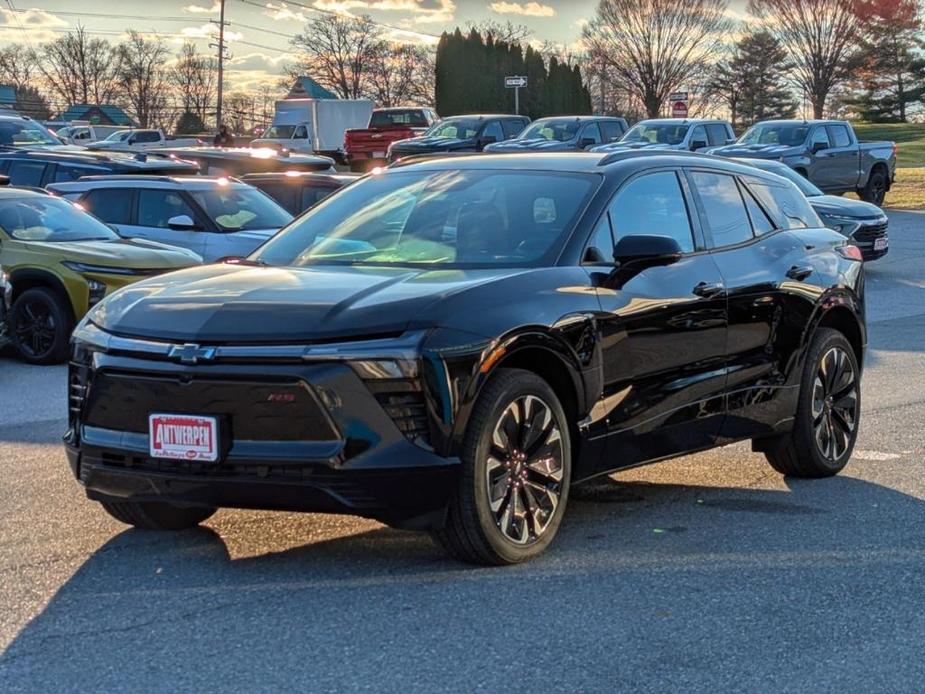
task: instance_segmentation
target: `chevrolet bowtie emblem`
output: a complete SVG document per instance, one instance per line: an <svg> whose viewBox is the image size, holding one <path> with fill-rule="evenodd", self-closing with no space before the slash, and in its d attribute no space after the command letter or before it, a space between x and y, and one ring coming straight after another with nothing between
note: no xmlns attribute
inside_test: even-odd
<svg viewBox="0 0 925 694"><path fill-rule="evenodd" d="M187 343L183 345L176 345L171 348L168 354L168 358L175 359L185 365L195 365L201 361L210 361L215 358L216 350L214 347L202 347L196 344Z"/></svg>

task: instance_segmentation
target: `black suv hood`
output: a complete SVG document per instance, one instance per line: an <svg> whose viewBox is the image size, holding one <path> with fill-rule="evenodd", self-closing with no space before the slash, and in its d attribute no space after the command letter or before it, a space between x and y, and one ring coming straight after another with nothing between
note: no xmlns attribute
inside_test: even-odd
<svg viewBox="0 0 925 694"><path fill-rule="evenodd" d="M399 141L392 145L392 153L398 155L406 155L448 151L456 151L470 149L475 149L475 141L471 139L464 139L444 137L423 136Z"/></svg>
<svg viewBox="0 0 925 694"><path fill-rule="evenodd" d="M91 320L106 331L122 336L209 344L306 342L332 339L380 336L439 325L440 311L435 309L439 301L464 290L517 275L524 270L421 270L402 268L285 268L221 265L210 265L165 275L131 285L113 295L91 313Z"/></svg>

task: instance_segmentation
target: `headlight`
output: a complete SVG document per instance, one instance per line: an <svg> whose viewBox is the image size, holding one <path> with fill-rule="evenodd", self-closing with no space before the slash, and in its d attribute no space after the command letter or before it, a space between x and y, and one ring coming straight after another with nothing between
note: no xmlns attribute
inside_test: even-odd
<svg viewBox="0 0 925 694"><path fill-rule="evenodd" d="M104 283L97 280L88 278L87 283L89 288L88 307L92 307L101 301L105 296L107 289L107 285Z"/></svg>
<svg viewBox="0 0 925 694"><path fill-rule="evenodd" d="M104 274L128 276L132 276L148 274L146 271L129 268L105 266L84 263L73 261L63 261L62 264L66 267L78 273L83 274L91 273L96 274Z"/></svg>

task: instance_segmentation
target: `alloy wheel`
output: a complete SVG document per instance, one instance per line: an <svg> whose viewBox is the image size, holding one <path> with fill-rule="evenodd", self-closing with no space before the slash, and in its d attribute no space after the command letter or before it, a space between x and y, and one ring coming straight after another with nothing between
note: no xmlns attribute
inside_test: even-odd
<svg viewBox="0 0 925 694"><path fill-rule="evenodd" d="M517 544L524 545L534 542L546 531L558 508L562 490L564 451L559 427L548 404L535 395L524 395L511 402L503 411L493 431L486 467L486 481L490 510L499 529L507 539Z"/></svg>
<svg viewBox="0 0 925 694"><path fill-rule="evenodd" d="M858 397L858 388L857 377L849 355L841 347L833 347L826 352L821 359L813 385L812 409L814 440L821 455L827 460L833 463L839 460L849 448L853 440L857 423Z"/></svg>
<svg viewBox="0 0 925 694"><path fill-rule="evenodd" d="M56 326L51 307L41 300L31 300L26 302L18 313L18 319L14 328L18 346L31 357L40 358L47 354L54 346Z"/></svg>

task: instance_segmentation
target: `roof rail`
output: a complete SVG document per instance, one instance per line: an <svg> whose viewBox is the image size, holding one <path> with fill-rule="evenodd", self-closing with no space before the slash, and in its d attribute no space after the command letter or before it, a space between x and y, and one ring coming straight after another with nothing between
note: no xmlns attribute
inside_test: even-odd
<svg viewBox="0 0 925 694"><path fill-rule="evenodd" d="M609 153L598 162L598 166L605 166L626 159L655 156L672 157L676 156L681 157L687 157L711 159L722 158L715 155L681 150L630 150L626 151L617 151Z"/></svg>
<svg viewBox="0 0 925 694"><path fill-rule="evenodd" d="M397 160L389 164L386 168L399 168L403 166L409 165L432 159L443 158L461 158L475 156L481 156L484 152L473 152L434 152L408 155Z"/></svg>

